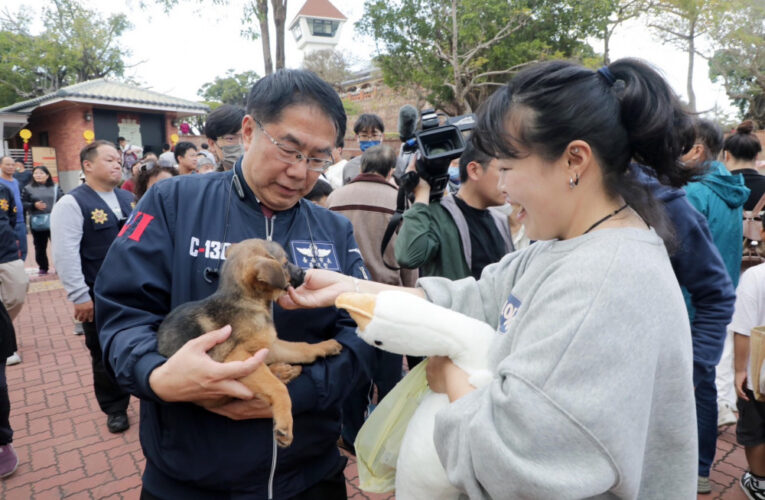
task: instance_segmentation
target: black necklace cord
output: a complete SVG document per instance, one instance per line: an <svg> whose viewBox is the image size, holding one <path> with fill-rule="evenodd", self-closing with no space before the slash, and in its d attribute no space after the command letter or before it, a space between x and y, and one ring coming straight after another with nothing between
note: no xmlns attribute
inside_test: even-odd
<svg viewBox="0 0 765 500"><path fill-rule="evenodd" d="M587 234L599 225L618 214L622 211L628 207L628 204L624 204L624 205L599 220L590 226L582 235Z"/></svg>

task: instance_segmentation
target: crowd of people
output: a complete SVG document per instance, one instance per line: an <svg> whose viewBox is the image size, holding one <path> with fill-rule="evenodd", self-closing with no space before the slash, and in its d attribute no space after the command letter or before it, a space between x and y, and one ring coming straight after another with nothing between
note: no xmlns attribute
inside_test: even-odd
<svg viewBox="0 0 765 500"><path fill-rule="evenodd" d="M461 155L450 165L448 189L438 192L418 169L418 160L388 146L382 117L362 113L352 128L361 153L345 161L346 113L333 87L308 71L282 70L259 80L250 90L246 109L225 104L206 116L205 143L179 142L158 155L119 140L90 142L79 154L84 183L64 194L44 166L28 172L6 156L0 163L0 326L0 421L0 477L12 474L19 460L12 448L5 366L20 362L12 322L22 308L28 282L23 265L28 222L40 275L49 273L48 248L91 355L95 396L110 432L124 432L130 425L126 409L131 395L141 399L140 438L146 461L141 498L346 498L342 447L353 454L356 435L373 408L420 359L391 354L361 342L349 315L333 306L338 293L402 290L485 322L498 332L488 358L495 379L479 390L448 357L427 359L430 390L446 394L453 403L438 414L435 431L438 454L451 482L470 498L689 498L707 492L719 427L735 424L750 467L739 483L750 498L765 498L765 407L752 383L749 333L765 323L764 263L742 272L742 252L759 241L744 240L743 214L765 201L765 178L757 169L761 145L749 121L725 137L718 125L689 114L661 76L644 62L624 58L596 71L558 60L523 70L482 104ZM343 346L341 354L308 364L288 385L294 420L294 441L288 449L275 447L270 408L239 380L263 364L263 351L241 361L217 364L205 352L232 335L230 326L207 331L167 358L157 353L157 327L174 307L210 296L216 290L228 246L249 237L279 242L291 262L306 271L305 282L274 304L273 318L280 339L313 343L333 338ZM403 176L415 179L402 214L400 192ZM224 396L234 398L222 406L206 407L203 402ZM398 217L401 222L386 242L385 232Z"/></svg>

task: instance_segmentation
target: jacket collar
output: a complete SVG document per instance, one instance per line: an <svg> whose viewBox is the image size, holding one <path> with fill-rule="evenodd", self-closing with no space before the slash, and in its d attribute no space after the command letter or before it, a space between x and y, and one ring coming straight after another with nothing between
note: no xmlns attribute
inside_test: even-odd
<svg viewBox="0 0 765 500"><path fill-rule="evenodd" d="M396 188L386 180L382 176L378 174L368 173L361 173L350 181L349 183L362 182L371 182L383 184L387 185L395 190Z"/></svg>

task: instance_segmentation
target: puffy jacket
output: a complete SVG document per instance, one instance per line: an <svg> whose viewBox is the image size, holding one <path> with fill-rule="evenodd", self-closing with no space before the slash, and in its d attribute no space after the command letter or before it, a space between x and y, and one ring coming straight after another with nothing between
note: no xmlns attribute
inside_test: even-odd
<svg viewBox="0 0 765 500"><path fill-rule="evenodd" d="M149 374L166 359L157 352L156 329L167 313L179 304L208 297L217 287L216 271L221 267L226 246L247 238L273 239L284 247L290 260L304 268L323 267L366 279L366 272L348 219L302 200L292 208L265 218L258 201L243 179L239 162L232 171L203 175L181 176L158 183L142 198L109 251L96 283L96 315L104 357L120 385L141 399L140 438L148 462L143 485L150 493L165 498L267 498L273 443L271 419L231 420L189 403L167 403L159 399L148 385ZM286 311L274 304L274 322L280 339L313 342L334 338L345 347L340 355L305 366L301 375L288 384L294 415L294 441L290 447L278 450L275 474L273 480L274 498L288 498L299 493L345 465L335 445L340 431L341 403L359 376L368 375L374 351L354 334L356 325L345 312L332 308Z"/></svg>

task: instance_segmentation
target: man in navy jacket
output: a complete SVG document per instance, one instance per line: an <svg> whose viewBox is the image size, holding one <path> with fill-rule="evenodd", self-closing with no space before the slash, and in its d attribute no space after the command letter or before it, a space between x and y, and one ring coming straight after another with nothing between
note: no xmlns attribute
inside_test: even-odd
<svg viewBox="0 0 765 500"><path fill-rule="evenodd" d="M355 324L346 313L333 308L288 312L274 305L274 320L280 339L313 342L334 338L344 346L341 354L304 366L302 375L288 384L294 414L294 440L290 448L275 449L270 410L236 380L257 368L257 356L243 362L215 363L205 352L228 336L230 328L209 332L191 341L167 360L157 352L156 329L170 309L189 301L202 299L214 293L227 246L247 238L273 239L284 247L290 260L303 268L322 267L365 279L367 275L348 219L300 199L310 191L322 171L331 164L331 152L345 132L346 117L340 99L330 86L311 73L285 69L258 81L252 89L242 126L245 154L230 171L201 176L183 176L159 182L142 198L108 255L96 284L97 313L104 355L120 385L141 398L141 442L147 461L143 479L143 498L345 498L344 461L337 450L342 402L361 374L368 376L374 352L355 335ZM192 403L222 395L241 399L209 411Z"/></svg>

